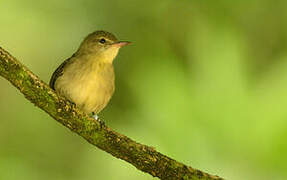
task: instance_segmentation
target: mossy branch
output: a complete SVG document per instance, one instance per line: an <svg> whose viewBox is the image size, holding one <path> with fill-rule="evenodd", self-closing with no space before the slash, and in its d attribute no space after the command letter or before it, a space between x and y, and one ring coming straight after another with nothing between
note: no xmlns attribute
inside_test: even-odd
<svg viewBox="0 0 287 180"><path fill-rule="evenodd" d="M158 152L154 148L140 144L121 134L116 132L105 126L101 127L100 123L89 117L64 98L57 95L47 84L42 81L27 68L16 59L3 49L0 46L0 75L7 79L9 81L24 94L24 96L34 104L43 110L60 123L84 138L90 143L112 155L117 158L124 160L130 163L140 170L148 173L155 177L159 177L161 179L181 179L204 180L218 180L223 178L211 175L176 161Z"/></svg>

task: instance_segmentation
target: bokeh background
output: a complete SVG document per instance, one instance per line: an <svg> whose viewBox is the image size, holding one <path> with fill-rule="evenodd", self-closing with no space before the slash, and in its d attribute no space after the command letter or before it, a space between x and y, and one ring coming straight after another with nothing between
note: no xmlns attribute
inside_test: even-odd
<svg viewBox="0 0 287 180"><path fill-rule="evenodd" d="M61 62L73 54L86 34L101 29L113 32L120 40L131 40L133 44L122 49L115 62L116 80L116 91L111 102L100 115L109 126L139 142L153 146L162 153L191 166L232 180L256 180L271 179L282 180L287 178L287 108L287 1L279 0L228 1L224 0L210 1L175 0L156 1L112 0L108 1L92 0L79 1L57 0L44 1L22 0L0 0L0 46L6 49L46 82ZM127 179L147 180L153 178L149 175L141 172L129 164L95 148L80 137L58 123L41 110L35 107L6 80L0 77L0 179L11 180L21 179L38 180L81 180L104 179L110 180Z"/></svg>

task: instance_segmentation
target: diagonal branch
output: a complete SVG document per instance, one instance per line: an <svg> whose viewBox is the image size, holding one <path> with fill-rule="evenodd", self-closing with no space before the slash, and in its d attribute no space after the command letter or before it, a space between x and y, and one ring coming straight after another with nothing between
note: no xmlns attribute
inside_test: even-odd
<svg viewBox="0 0 287 180"><path fill-rule="evenodd" d="M27 68L16 59L3 49L0 46L0 75L7 79L9 81L24 94L24 96L34 104L43 110L60 123L84 138L90 143L114 156L130 163L140 170L148 173L155 177L159 177L161 179L177 179L210 180L221 180L222 178L208 174L176 161L158 152L154 148L140 144L125 136L112 130L106 126L102 127L98 122L88 116L62 97L58 96L47 84L42 81Z"/></svg>

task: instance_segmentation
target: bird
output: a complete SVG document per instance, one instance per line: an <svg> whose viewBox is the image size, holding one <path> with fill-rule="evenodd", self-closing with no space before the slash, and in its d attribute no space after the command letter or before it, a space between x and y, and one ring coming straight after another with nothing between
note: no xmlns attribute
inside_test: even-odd
<svg viewBox="0 0 287 180"><path fill-rule="evenodd" d="M116 37L110 32L100 30L89 34L82 42L76 52L71 57L66 60L55 70L50 79L49 86L59 94L73 103L84 112L92 116L98 121L98 113L105 108L114 93L115 87L115 76L113 62L120 48L129 44L129 41L118 41Z"/></svg>

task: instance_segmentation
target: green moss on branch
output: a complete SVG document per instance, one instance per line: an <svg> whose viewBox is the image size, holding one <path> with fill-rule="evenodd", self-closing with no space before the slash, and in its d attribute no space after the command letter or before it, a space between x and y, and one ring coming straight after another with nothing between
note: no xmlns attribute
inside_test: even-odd
<svg viewBox="0 0 287 180"><path fill-rule="evenodd" d="M178 162L154 150L154 148L140 144L123 135L116 132L105 126L101 128L101 125L96 121L88 116L62 97L58 96L47 84L42 81L22 64L3 49L0 46L0 75L7 79L9 81L24 94L24 96L34 104L46 112L57 121L82 137L92 144L116 157L126 161L130 163L140 170L148 173L155 177L158 177L162 179L177 179L208 180L218 180L223 178L211 175Z"/></svg>

